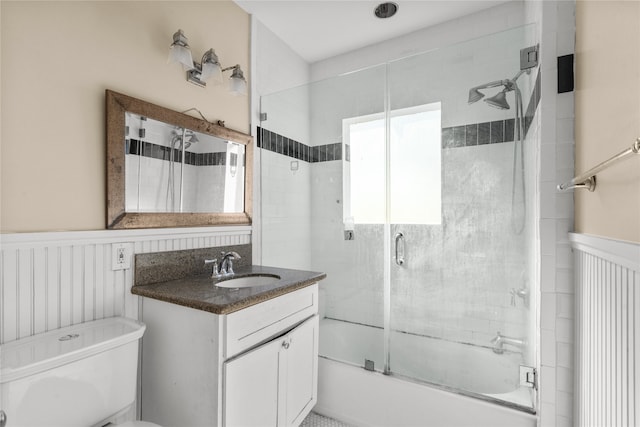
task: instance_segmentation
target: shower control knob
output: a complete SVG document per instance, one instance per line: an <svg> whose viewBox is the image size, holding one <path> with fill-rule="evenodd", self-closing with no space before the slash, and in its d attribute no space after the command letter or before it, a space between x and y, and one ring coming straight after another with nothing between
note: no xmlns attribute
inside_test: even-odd
<svg viewBox="0 0 640 427"><path fill-rule="evenodd" d="M282 342L282 346L285 350L289 348L290 344L289 342L285 340L285 341Z"/></svg>
<svg viewBox="0 0 640 427"><path fill-rule="evenodd" d="M1 410L0 411L0 427L5 427L7 421L7 417L5 412Z"/></svg>

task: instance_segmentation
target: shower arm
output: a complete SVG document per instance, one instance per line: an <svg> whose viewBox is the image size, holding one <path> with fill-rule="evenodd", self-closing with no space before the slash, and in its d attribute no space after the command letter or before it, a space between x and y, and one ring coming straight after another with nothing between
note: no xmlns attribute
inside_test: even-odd
<svg viewBox="0 0 640 427"><path fill-rule="evenodd" d="M518 78L523 74L526 73L526 74L530 74L530 70L520 70L511 80L511 82L515 83Z"/></svg>
<svg viewBox="0 0 640 427"><path fill-rule="evenodd" d="M470 90L477 90L497 87L501 86L505 86L509 90L514 90L513 86L516 85L516 81L521 75L525 73L529 74L531 70L520 70L512 79L508 79L498 80L474 87Z"/></svg>
<svg viewBox="0 0 640 427"><path fill-rule="evenodd" d="M495 81L481 85L472 88L471 90L477 90L491 88L502 86L506 86L510 84L512 82L509 80L497 80L499 81Z"/></svg>

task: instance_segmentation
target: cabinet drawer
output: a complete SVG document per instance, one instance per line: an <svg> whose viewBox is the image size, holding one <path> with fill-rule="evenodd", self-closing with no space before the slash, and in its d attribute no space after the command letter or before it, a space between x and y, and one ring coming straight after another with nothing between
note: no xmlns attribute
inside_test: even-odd
<svg viewBox="0 0 640 427"><path fill-rule="evenodd" d="M285 331L292 326L318 312L318 285L314 284L309 286L238 311L225 316L225 338L224 359L228 359L253 346L269 339Z"/></svg>

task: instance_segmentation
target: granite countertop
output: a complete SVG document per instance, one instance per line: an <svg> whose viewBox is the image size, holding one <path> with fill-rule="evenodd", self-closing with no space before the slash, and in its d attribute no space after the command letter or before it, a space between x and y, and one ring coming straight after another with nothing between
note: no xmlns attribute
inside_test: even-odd
<svg viewBox="0 0 640 427"><path fill-rule="evenodd" d="M275 275L281 277L278 281L272 284L257 287L231 288L217 287L214 283L222 279L212 279L209 274L199 275L150 284L134 285L131 292L134 294L180 305L217 314L227 314L311 285L327 277L324 273L252 265L235 268L235 276L224 279L237 278L250 275Z"/></svg>

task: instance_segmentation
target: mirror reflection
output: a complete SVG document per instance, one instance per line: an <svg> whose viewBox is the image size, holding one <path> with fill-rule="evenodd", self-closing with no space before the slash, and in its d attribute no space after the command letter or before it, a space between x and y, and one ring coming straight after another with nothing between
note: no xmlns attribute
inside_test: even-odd
<svg viewBox="0 0 640 427"><path fill-rule="evenodd" d="M127 111L125 115L125 169L126 173L125 204L125 212L152 213L177 213L186 212L205 213L209 212L230 213L242 213L244 208L245 145L179 126L169 124Z"/></svg>
<svg viewBox="0 0 640 427"><path fill-rule="evenodd" d="M122 94L106 90L107 136L107 229L247 225L251 224L253 144L252 136L206 120L184 114Z"/></svg>

